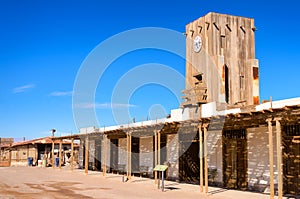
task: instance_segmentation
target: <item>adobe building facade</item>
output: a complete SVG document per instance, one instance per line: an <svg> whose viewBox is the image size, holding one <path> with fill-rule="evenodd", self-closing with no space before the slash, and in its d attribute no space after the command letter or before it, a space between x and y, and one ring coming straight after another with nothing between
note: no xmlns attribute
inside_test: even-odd
<svg viewBox="0 0 300 199"><path fill-rule="evenodd" d="M254 38L255 28L253 19L214 13L209 13L186 26L186 84L184 100L179 109L172 110L170 118L102 128L90 128L82 130L79 154L79 163L81 168L97 170L105 172L126 173L128 178L133 175L143 175L158 178L153 169L156 165L163 164L168 166L166 173L167 179L200 184L201 190L207 192L208 184L227 188L268 192L272 198L277 190L279 197L283 194L300 195L300 127L299 123L300 113L300 98L264 103L260 104L259 95L259 65L255 55L255 42Z"/></svg>

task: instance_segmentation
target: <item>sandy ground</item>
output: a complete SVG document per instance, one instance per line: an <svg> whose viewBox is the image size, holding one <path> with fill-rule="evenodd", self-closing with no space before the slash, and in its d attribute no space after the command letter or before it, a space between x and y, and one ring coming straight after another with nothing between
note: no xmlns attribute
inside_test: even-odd
<svg viewBox="0 0 300 199"><path fill-rule="evenodd" d="M165 198L169 199L184 198L196 198L225 199L234 198L265 199L269 198L269 195L223 189L219 188L209 187L209 193L208 195L200 193L198 185L182 184L170 181L166 181L165 185L166 188L164 192L158 189L153 180L145 178L135 177L129 182L122 182L122 175L108 174L104 177L102 172L90 172L87 176L83 170L75 170L72 172L66 168L60 169L29 167L0 167L0 199L29 198L49 199L56 198L91 198L104 199L123 198L127 199L144 198Z"/></svg>

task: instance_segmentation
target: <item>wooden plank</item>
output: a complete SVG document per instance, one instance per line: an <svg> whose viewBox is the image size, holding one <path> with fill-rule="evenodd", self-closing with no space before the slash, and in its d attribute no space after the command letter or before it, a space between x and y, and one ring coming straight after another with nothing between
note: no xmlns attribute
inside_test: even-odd
<svg viewBox="0 0 300 199"><path fill-rule="evenodd" d="M277 118L276 121L276 126L277 144L277 158L278 176L278 199L282 199L283 189L283 184L282 167L282 155L281 138L281 124L279 120Z"/></svg>
<svg viewBox="0 0 300 199"><path fill-rule="evenodd" d="M268 119L266 120L268 123L269 140L269 156L270 172L270 199L274 199L274 166L274 161L273 152L274 154L273 147L273 132L272 123L272 119Z"/></svg>
<svg viewBox="0 0 300 199"><path fill-rule="evenodd" d="M103 142L104 148L104 152L103 150L104 155L104 159L103 162L104 160L103 172L103 176L106 176L107 168L107 135L104 135L103 140L104 144Z"/></svg>
<svg viewBox="0 0 300 199"><path fill-rule="evenodd" d="M88 170L89 156L89 140L88 136L86 136L85 141L85 174L87 175L88 174Z"/></svg>
<svg viewBox="0 0 300 199"><path fill-rule="evenodd" d="M70 162L71 166L71 168L70 166L72 173L74 169L74 138L72 138L71 141L71 159L70 157L71 161Z"/></svg>
<svg viewBox="0 0 300 199"><path fill-rule="evenodd" d="M160 165L161 163L161 134L159 130L158 132L158 151L157 149L158 153L158 159L157 164Z"/></svg>
<svg viewBox="0 0 300 199"><path fill-rule="evenodd" d="M200 165L200 192L203 192L203 145L202 141L203 143L202 130L200 125L199 127L199 149Z"/></svg>
<svg viewBox="0 0 300 199"><path fill-rule="evenodd" d="M63 168L61 167L62 165L62 139L60 139L59 146L59 169Z"/></svg>
<svg viewBox="0 0 300 199"><path fill-rule="evenodd" d="M129 180L131 180L132 172L132 136L130 131L129 140Z"/></svg>
<svg viewBox="0 0 300 199"><path fill-rule="evenodd" d="M12 152L10 148L9 150L9 166L11 166L12 154Z"/></svg>
<svg viewBox="0 0 300 199"><path fill-rule="evenodd" d="M156 166L158 162L157 159L157 132L155 129L154 133L155 137L154 143L155 141L154 152L154 161L155 159L154 164L155 164L154 167ZM157 178L157 172L156 170L154 174L155 176L155 184L157 184L158 183Z"/></svg>
<svg viewBox="0 0 300 199"><path fill-rule="evenodd" d="M129 133L127 133L126 146L126 161L127 159L126 166L126 175L128 180L129 176Z"/></svg>
<svg viewBox="0 0 300 199"><path fill-rule="evenodd" d="M51 149L52 153L51 151L52 155L51 153L52 159L52 168L54 169L55 168L55 164L54 151L55 146L54 141L53 139L52 141L52 151Z"/></svg>

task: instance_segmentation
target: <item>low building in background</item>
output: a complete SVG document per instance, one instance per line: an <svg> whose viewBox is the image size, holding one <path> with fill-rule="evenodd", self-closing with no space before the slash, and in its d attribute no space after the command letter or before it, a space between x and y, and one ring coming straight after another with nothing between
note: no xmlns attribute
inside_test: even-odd
<svg viewBox="0 0 300 199"><path fill-rule="evenodd" d="M10 144L3 145L1 148L1 160L5 161L9 161L9 166L24 166L28 165L28 158L31 158L33 166L38 165L39 162L46 160L46 165L52 165L52 159L58 157L59 145L59 140L52 141L52 137L44 137L46 138L41 138L27 141L17 142ZM62 153L63 151L62 162L64 164L69 164L71 156L71 140L64 139L62 142ZM74 161L77 162L79 144L75 144L74 147L75 150ZM52 157L52 144L54 141L54 153L54 157Z"/></svg>

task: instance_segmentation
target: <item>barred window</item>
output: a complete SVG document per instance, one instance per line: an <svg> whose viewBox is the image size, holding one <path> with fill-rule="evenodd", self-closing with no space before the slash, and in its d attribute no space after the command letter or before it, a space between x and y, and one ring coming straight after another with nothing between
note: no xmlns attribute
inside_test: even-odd
<svg viewBox="0 0 300 199"><path fill-rule="evenodd" d="M299 124L297 125L287 125L283 127L285 128L283 128L286 135L287 136L300 136L300 126Z"/></svg>
<svg viewBox="0 0 300 199"><path fill-rule="evenodd" d="M224 138L235 139L245 139L247 138L246 133L246 129L239 129L235 130L224 130L223 132L223 136Z"/></svg>

